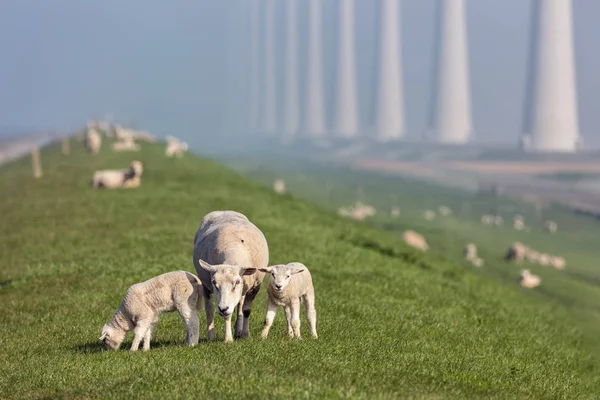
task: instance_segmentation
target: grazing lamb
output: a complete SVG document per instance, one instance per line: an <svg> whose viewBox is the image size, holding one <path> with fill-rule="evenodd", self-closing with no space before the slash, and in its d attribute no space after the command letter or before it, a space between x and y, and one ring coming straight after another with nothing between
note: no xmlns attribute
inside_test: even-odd
<svg viewBox="0 0 600 400"><path fill-rule="evenodd" d="M286 192L286 188L285 183L283 179L277 179L274 183L273 188L275 192L279 194L283 194Z"/></svg>
<svg viewBox="0 0 600 400"><path fill-rule="evenodd" d="M215 294L218 312L225 320L225 343L233 342L231 319L236 306L238 306L235 328L235 338L244 338L249 336L249 320L253 302L260 289L265 274L257 269L268 267L269 249L263 233L242 214L234 211L214 211L204 216L194 239L193 262L203 286L207 319L208 340L214 339L214 311L211 295Z"/></svg>
<svg viewBox="0 0 600 400"><path fill-rule="evenodd" d="M424 237L420 234L414 231L408 230L403 233L403 241L410 246L425 252L427 251L429 247Z"/></svg>
<svg viewBox="0 0 600 400"><path fill-rule="evenodd" d="M557 223L554 221L550 221L550 220L545 222L545 226L548 232L553 234L557 232Z"/></svg>
<svg viewBox="0 0 600 400"><path fill-rule="evenodd" d="M300 338L300 300L304 301L305 311L309 326L311 335L315 339L318 337L316 329L316 315L314 289L311 274L307 267L300 263L295 262L284 265L277 265L266 268L260 268L260 271L271 274L269 284L267 289L268 295L267 313L264 322L264 326L261 335L263 339L267 338L271 326L275 317L278 307L283 305L288 327L288 335L291 337Z"/></svg>
<svg viewBox="0 0 600 400"><path fill-rule="evenodd" d="M514 261L520 264L524 260L527 249L522 243L518 242L514 242L507 251L505 255L505 260L510 261Z"/></svg>
<svg viewBox="0 0 600 400"><path fill-rule="evenodd" d="M186 327L187 331L185 343L190 346L195 346L199 340L199 327L198 310L201 305L201 281L194 275L185 271L175 271L160 275L144 282L138 283L129 287L121 304L111 320L103 328L99 339L109 348L117 350L125 339L127 332L134 330L134 337L131 350L137 351L143 339L143 350L149 350L151 338L159 319L159 314L178 311Z"/></svg>
<svg viewBox="0 0 600 400"><path fill-rule="evenodd" d="M521 270L520 279L520 285L524 288L534 288L540 285L541 284L541 280L539 276L531 274L529 270Z"/></svg>
<svg viewBox="0 0 600 400"><path fill-rule="evenodd" d="M102 139L100 135L96 129L92 128L93 129L88 129L87 134L86 146L89 152L93 154L97 154L100 150L102 142Z"/></svg>
<svg viewBox="0 0 600 400"><path fill-rule="evenodd" d="M143 172L143 164L139 161L132 161L130 164L130 168L125 170L106 170L96 171L93 176L92 185L95 188L106 188L110 189L121 188L130 188L139 187L141 183L141 176Z"/></svg>

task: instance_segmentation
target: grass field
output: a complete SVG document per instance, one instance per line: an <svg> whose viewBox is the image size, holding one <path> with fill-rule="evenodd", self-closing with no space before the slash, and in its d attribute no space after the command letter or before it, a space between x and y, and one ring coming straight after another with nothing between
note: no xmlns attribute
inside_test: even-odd
<svg viewBox="0 0 600 400"><path fill-rule="evenodd" d="M99 156L88 156L78 146L69 157L62 156L56 146L42 151L44 178L33 181L28 158L0 167L0 346L0 398L370 398L595 398L600 391L597 366L584 328L568 306L540 295L494 281L439 253L422 255L400 244L396 234L338 217L319 196L312 199L322 207L288 196L275 195L271 190L215 163L189 155L180 160L164 158L162 146L143 144L140 154L102 152ZM246 214L265 234L269 243L271 263L302 261L311 269L316 288L319 340L310 340L302 313L303 341L288 340L281 311L266 342L257 338L265 312L266 289L260 291L251 320L252 339L223 344L223 321L217 318L217 342L207 343L205 330L201 329L201 343L193 349L183 347L185 328L175 313L161 317L151 352L104 351L98 339L102 325L109 320L129 285L170 270L184 269L192 272L192 239L203 215L216 209L233 209ZM94 169L124 167L134 157L146 163L142 187L125 191L93 191L89 184ZM411 193L398 193L395 201L409 203ZM445 233L458 242L457 234ZM582 272L593 274L592 266Z"/></svg>

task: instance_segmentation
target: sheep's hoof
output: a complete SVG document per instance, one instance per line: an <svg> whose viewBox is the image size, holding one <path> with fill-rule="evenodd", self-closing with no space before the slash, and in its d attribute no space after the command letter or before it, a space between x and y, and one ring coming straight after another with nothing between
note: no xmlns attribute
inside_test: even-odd
<svg viewBox="0 0 600 400"><path fill-rule="evenodd" d="M233 338L226 338L224 341L224 343L232 343L234 342Z"/></svg>

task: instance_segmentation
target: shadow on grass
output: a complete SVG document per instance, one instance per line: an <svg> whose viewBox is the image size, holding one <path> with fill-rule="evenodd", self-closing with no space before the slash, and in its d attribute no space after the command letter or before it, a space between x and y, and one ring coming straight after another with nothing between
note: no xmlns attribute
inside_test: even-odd
<svg viewBox="0 0 600 400"><path fill-rule="evenodd" d="M78 353L89 354L99 353L105 351L109 351L101 341L95 341L77 345L72 347L71 350ZM151 350L154 349L174 347L187 347L183 340L159 340L157 341L151 340ZM129 351L132 342L128 341L123 343L119 349L119 351ZM209 343L208 339L204 338L199 340L199 345ZM140 345L140 352L142 348L142 345Z"/></svg>
<svg viewBox="0 0 600 400"><path fill-rule="evenodd" d="M433 270L432 266L424 261L416 254L412 252L398 251L391 247L386 247L375 241L365 238L356 238L346 237L346 235L342 234L339 239L349 242L355 246L361 247L365 249L377 252L382 255L401 260L407 263L418 267L425 270Z"/></svg>

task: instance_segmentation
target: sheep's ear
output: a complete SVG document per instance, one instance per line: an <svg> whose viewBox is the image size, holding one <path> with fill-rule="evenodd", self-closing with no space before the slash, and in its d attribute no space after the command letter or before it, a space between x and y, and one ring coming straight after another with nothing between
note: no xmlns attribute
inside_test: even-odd
<svg viewBox="0 0 600 400"><path fill-rule="evenodd" d="M291 271L292 274L295 274L300 273L306 270L304 267L294 267Z"/></svg>
<svg viewBox="0 0 600 400"><path fill-rule="evenodd" d="M99 339L100 341L104 340L107 336L108 335L104 332L103 332L100 337Z"/></svg>
<svg viewBox="0 0 600 400"><path fill-rule="evenodd" d="M273 267L274 266L269 266L265 268L259 268L258 270L265 273L270 273L272 271Z"/></svg>
<svg viewBox="0 0 600 400"><path fill-rule="evenodd" d="M257 268L242 268L241 271L240 275L250 275L254 274L257 270Z"/></svg>
<svg viewBox="0 0 600 400"><path fill-rule="evenodd" d="M216 267L206 262L201 259L199 259L199 265L205 270L212 273L212 272L216 272Z"/></svg>

